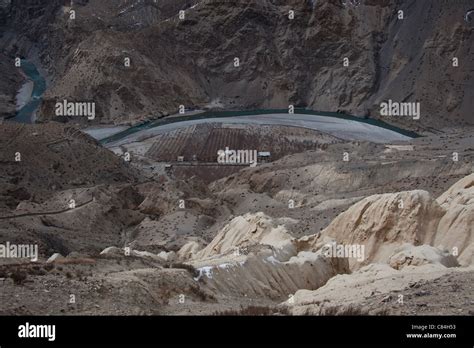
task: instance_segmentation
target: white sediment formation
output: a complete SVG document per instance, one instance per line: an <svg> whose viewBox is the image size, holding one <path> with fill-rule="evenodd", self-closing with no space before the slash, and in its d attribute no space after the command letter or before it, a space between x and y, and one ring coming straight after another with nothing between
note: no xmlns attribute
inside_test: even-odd
<svg viewBox="0 0 474 348"><path fill-rule="evenodd" d="M473 262L474 178L473 174L458 182L436 200L428 192L419 190L370 196L355 204L340 215L321 233L294 239L286 229L296 221L284 218L273 219L262 213L244 215L236 217L219 232L212 242L202 249L195 241L185 245L177 254L181 261L189 263L199 271L199 276L194 280L203 282L207 288L216 293L231 295L261 296L274 299L291 297L285 303L294 314L323 314L322 301L334 305L352 305L375 293L387 293L405 288L414 281L435 279L445 274L469 269ZM328 245L359 246L363 252L362 259L346 256L328 255Z"/></svg>
<svg viewBox="0 0 474 348"><path fill-rule="evenodd" d="M375 293L388 293L406 288L409 284L415 281L435 279L450 272L461 272L465 270L472 270L474 245L474 173L457 182L435 201L426 191L414 191L371 196L356 204L340 215L316 238L311 242L316 243L318 239L332 237L340 243L365 245L366 260L362 263L349 260L353 274L337 276L328 281L326 285L314 291L300 290L296 292L293 301L285 303L293 314L323 314L326 306L353 306Z"/></svg>

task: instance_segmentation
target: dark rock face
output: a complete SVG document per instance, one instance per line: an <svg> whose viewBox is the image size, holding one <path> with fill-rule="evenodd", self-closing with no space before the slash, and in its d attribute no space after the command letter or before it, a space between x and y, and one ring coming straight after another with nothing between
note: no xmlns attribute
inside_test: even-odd
<svg viewBox="0 0 474 348"><path fill-rule="evenodd" d="M465 21L465 13L473 6L469 0L457 1L454 7L443 1L346 1L334 0L318 1L274 0L254 1L176 0L165 1L103 0L75 1L72 9L69 1L24 0L12 1L9 24L16 34L15 43L9 47L27 55L35 43L40 59L53 79L40 114L41 119L52 119L54 102L66 98L77 100L94 100L100 112L96 122L122 123L156 117L177 111L179 105L199 108L218 104L225 108L287 108L289 104L325 111L343 111L363 116L378 117L381 102L388 99L421 103L422 118L416 122L409 119L389 119L385 120L416 130L448 126L474 122L469 113L473 105L472 77L473 59L469 51L472 40L472 26ZM454 68L451 61L456 56L460 65ZM179 19L179 10L185 11L185 19ZM234 58L239 58L240 67L234 67ZM75 20L70 19L70 9L75 11ZM130 67L125 67L124 60L130 58ZM294 11L294 19L289 18L290 11ZM343 66L345 57L349 66Z"/></svg>
<svg viewBox="0 0 474 348"><path fill-rule="evenodd" d="M13 58L5 55L0 52L0 119L12 117L15 115L16 103L15 97L18 89L21 84L22 78L16 69L13 68L14 64Z"/></svg>
<svg viewBox="0 0 474 348"><path fill-rule="evenodd" d="M11 0L0 0L0 27L5 25L7 22L9 16L11 3Z"/></svg>

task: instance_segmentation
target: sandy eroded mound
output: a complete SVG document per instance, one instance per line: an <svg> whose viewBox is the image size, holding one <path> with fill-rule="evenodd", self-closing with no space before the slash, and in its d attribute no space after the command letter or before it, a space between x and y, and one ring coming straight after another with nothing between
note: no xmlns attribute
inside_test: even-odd
<svg viewBox="0 0 474 348"><path fill-rule="evenodd" d="M340 215L322 232L322 236L330 236L342 244L359 244L365 246L365 259L362 264L368 264L374 262L385 262L395 249L403 243L410 243L414 245L425 244L431 244L439 221L445 212L436 202L427 191L413 191L389 194L376 195L368 197L359 202ZM360 268L361 264L352 258L350 264L352 269Z"/></svg>
<svg viewBox="0 0 474 348"><path fill-rule="evenodd" d="M333 278L324 286L314 291L303 290L297 291L291 302L286 302L293 314L323 314L336 310L345 311L354 310L361 302L366 301L376 294L388 294L385 302L392 302L398 300L392 298L393 292L398 292L421 280L429 281L451 272L462 272L472 269L473 251L473 213L474 173L457 182L435 201L426 191L415 191L371 196L356 204L340 215L318 236L306 238L309 244L316 243L321 239L331 237L345 245L362 244L365 248L365 259L362 264L350 258L351 269L355 272L349 275L340 275ZM454 268L460 265L472 267L462 268Z"/></svg>
<svg viewBox="0 0 474 348"><path fill-rule="evenodd" d="M375 262L387 262L397 247L404 243L410 243L414 245L430 245L447 250L454 256L458 256L459 262L465 265L471 264L473 252L474 186L474 174L471 174L454 185L435 201L427 191L415 191L369 196L339 215L320 235L331 237L343 244L361 244L365 246L366 257L363 264ZM352 269L357 269L362 265L353 260L349 262Z"/></svg>
<svg viewBox="0 0 474 348"><path fill-rule="evenodd" d="M296 306L295 313L304 313L309 309L304 306L311 304L311 313L323 313L322 307L313 303L329 293L338 301L351 303L358 299L347 288L360 288L361 294L370 294L375 291L382 293L404 288L415 279L430 279L438 277L448 272L448 268L469 264L472 256L471 229L469 222L472 218L470 200L474 175L470 175L456 184L436 201L428 192L419 190L370 196L357 203L336 218L323 232L296 239L288 231L297 221L286 218L273 219L262 213L244 215L236 217L219 232L212 242L202 249L196 241L187 244L177 253L180 259L193 265L200 274L195 278L214 293L238 296L263 297L274 299L283 298L291 294L291 289L300 289L296 293ZM364 248L362 260L348 255L328 254L328 248L360 244ZM446 230L444 219L450 218L450 222ZM453 216L452 208L461 212Z"/></svg>
<svg viewBox="0 0 474 348"><path fill-rule="evenodd" d="M192 242L184 246L178 254L185 259L191 258L184 251L193 253L190 263L199 270L199 276L195 279L202 282L215 293L236 296L262 297L274 299L283 299L290 295L297 289L315 289L319 287L336 274L348 272L348 264L346 259L331 259L324 256L321 250L314 252L303 249L304 243L300 243L287 232L285 224L295 223L288 219L278 219L274 221L262 213L236 217L222 229L210 244L200 251L196 253L196 244Z"/></svg>
<svg viewBox="0 0 474 348"><path fill-rule="evenodd" d="M461 180L454 185L436 200L447 212L441 219L438 226L438 232L434 241L434 245L440 245L447 248L458 248L455 250L459 255L458 259L461 264L468 265L474 263L474 173Z"/></svg>

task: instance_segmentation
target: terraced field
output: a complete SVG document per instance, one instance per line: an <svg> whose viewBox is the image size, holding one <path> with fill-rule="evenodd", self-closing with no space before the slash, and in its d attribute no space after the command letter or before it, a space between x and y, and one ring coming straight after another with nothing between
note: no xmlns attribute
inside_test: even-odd
<svg viewBox="0 0 474 348"><path fill-rule="evenodd" d="M178 156L182 156L186 149L189 149L190 141L193 134L197 126L192 126L187 128L179 129L175 130L168 133L157 136L156 140L146 154L146 157L159 161L169 162L172 161L176 161Z"/></svg>
<svg viewBox="0 0 474 348"><path fill-rule="evenodd" d="M184 157L184 162L215 163L218 151L228 148L232 150L248 150L267 151L271 153L271 160L276 160L290 154L323 147L330 143L338 142L337 138L314 131L295 127L275 126L264 126L257 128L246 125L225 125L221 123L206 123L178 129L165 133L156 136L150 149L146 152L145 156L158 162L176 162L179 155Z"/></svg>

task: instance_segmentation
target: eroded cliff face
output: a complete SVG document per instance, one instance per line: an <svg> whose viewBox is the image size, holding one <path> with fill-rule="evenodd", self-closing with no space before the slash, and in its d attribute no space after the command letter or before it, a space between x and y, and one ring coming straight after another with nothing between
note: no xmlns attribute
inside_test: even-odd
<svg viewBox="0 0 474 348"><path fill-rule="evenodd" d="M199 108L217 104L226 109L271 108L287 108L290 104L324 111L342 111L363 116L379 117L380 103L385 100L420 102L422 117L417 121L407 118L388 117L383 120L417 130L472 123L472 69L474 65L471 52L472 24L463 18L473 1L459 0L454 7L443 1L374 1L348 2L336 0L316 1L245 0L241 1L189 0L155 2L151 1L75 1L72 7L69 1L58 0L50 1L12 1L10 13L11 40L2 40L10 52L17 51L25 55L37 53L52 79L40 113L42 119L54 119L54 103L63 99L96 101L98 116L96 122L109 123L126 123L176 112L180 105ZM453 67L452 58L458 58L459 66ZM75 19L70 18L70 9L75 10ZM179 10L184 10L184 19L179 18ZM130 67L125 66L126 57L130 59ZM239 58L239 67L234 66L235 58ZM294 19L290 19L290 11L294 11Z"/></svg>

